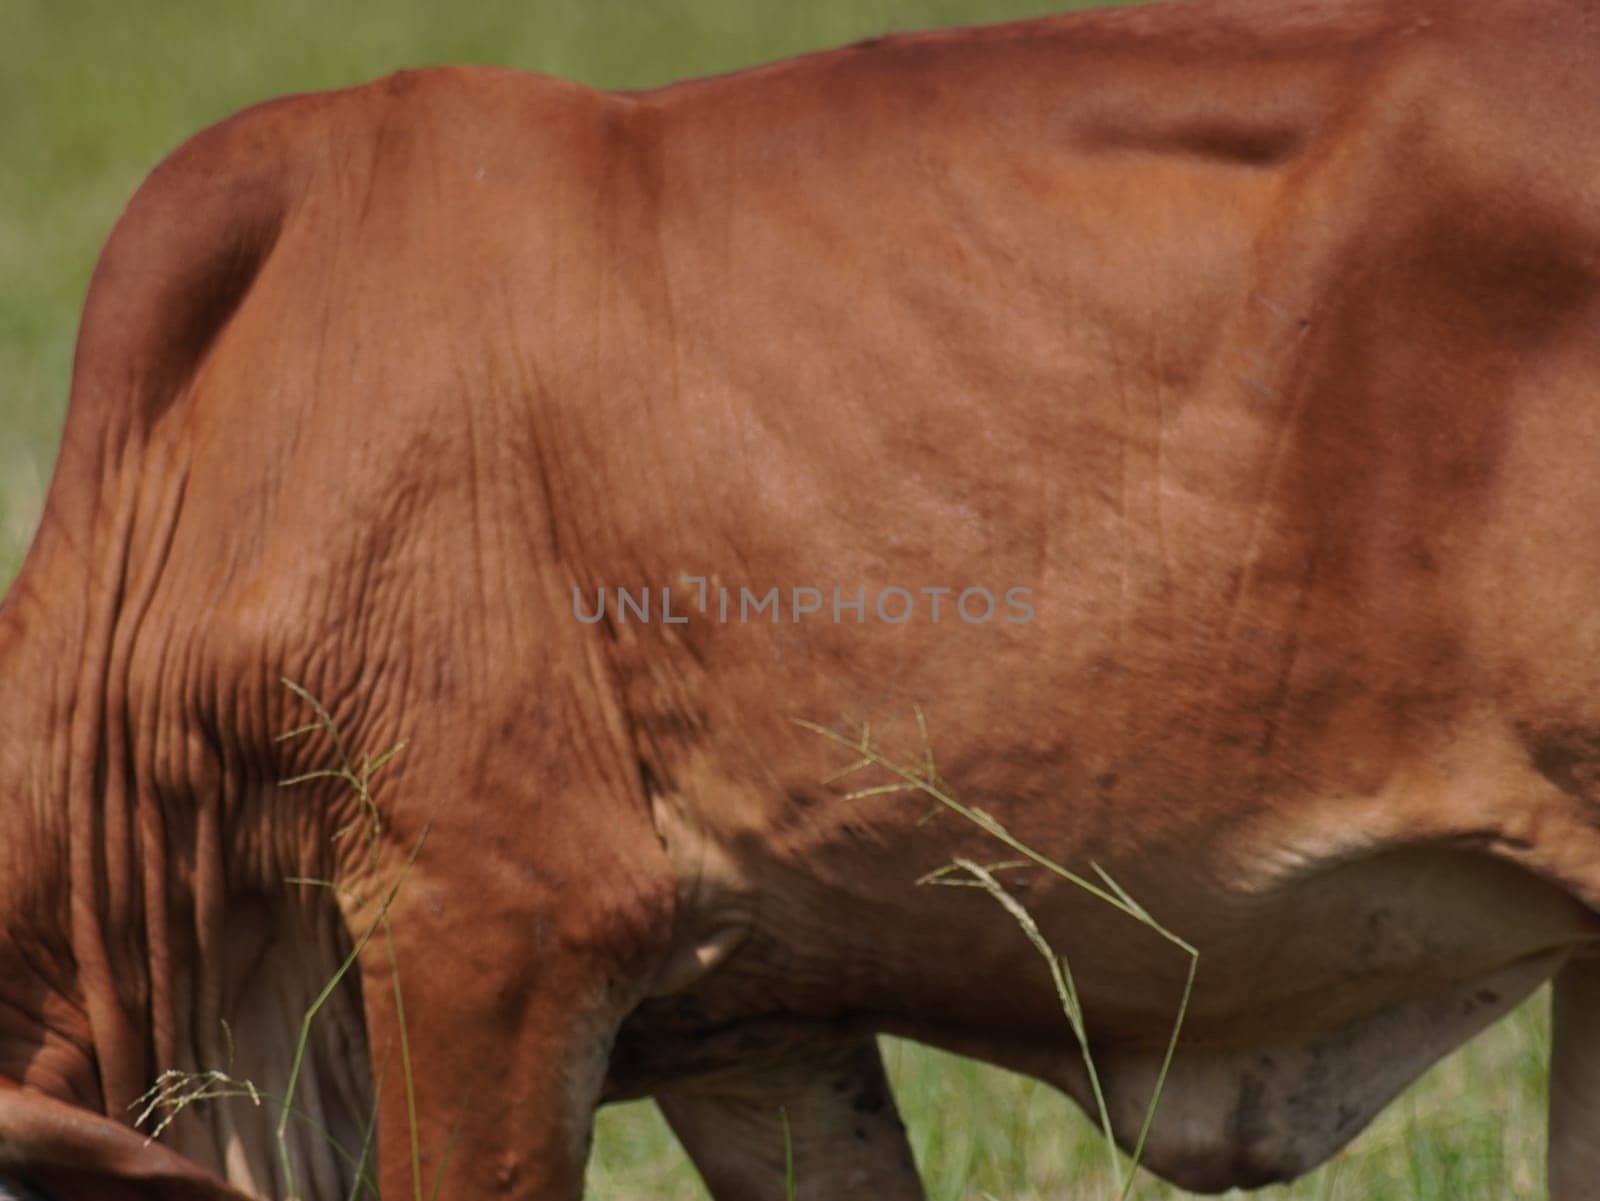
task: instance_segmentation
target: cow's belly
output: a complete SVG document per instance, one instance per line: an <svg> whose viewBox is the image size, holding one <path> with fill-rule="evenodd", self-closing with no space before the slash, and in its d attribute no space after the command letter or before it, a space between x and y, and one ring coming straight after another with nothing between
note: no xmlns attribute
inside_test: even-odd
<svg viewBox="0 0 1600 1201"><path fill-rule="evenodd" d="M1341 1027L1296 1038L1263 1041L1246 1049L1195 1048L1176 1059L1163 1087L1159 1112L1143 1157L1146 1166L1171 1181L1198 1192L1260 1186L1294 1178L1324 1161L1364 1128L1393 1097L1436 1060L1513 1008L1558 968L1565 954L1547 951L1486 976L1385 1008ZM1134 1145L1161 1067L1161 1055L1144 1048L1121 1053L1114 1048L1095 1056L1117 1138L1128 1149ZM1079 1073L1072 1080L1055 1079L1083 1104L1089 1102Z"/></svg>
<svg viewBox="0 0 1600 1201"><path fill-rule="evenodd" d="M1289 1180L1322 1162L1362 1130L1384 1105L1431 1064L1516 1006L1596 935L1595 918L1564 892L1486 854L1415 848L1345 865L1257 898L1229 921L1198 932L1202 952L1193 1009L1144 1154L1147 1167L1186 1188L1209 1191ZM1101 985L1087 1005L1104 1010L1103 1037L1092 1036L1093 1056L1118 1138L1130 1149L1135 1143L1164 1058L1145 1005L1123 1006ZM1001 1048L998 1060L1060 1086L1088 1109L1093 1104L1080 1052L1036 1043ZM928 1037L912 1023L902 1032Z"/></svg>
<svg viewBox="0 0 1600 1201"><path fill-rule="evenodd" d="M1486 854L1417 847L1351 863L1263 899L1257 922L1217 939L1202 960L1192 1019L1168 1077L1145 1154L1147 1167L1197 1192L1254 1186L1293 1178L1323 1162L1364 1128L1389 1101L1433 1063L1515 1007L1573 955L1589 952L1600 929L1593 914L1557 887ZM1097 1041L1093 1056L1118 1139L1130 1148L1136 1140L1164 1058L1146 1031ZM1031 1064L1027 1052L1010 1064L1050 1080L1087 1107L1091 1099L1081 1057L1040 1056Z"/></svg>
<svg viewBox="0 0 1600 1201"><path fill-rule="evenodd" d="M1197 881L1193 895L1171 881L1157 911L1178 916L1201 955L1192 1007L1144 1157L1147 1167L1187 1188L1209 1190L1290 1178L1328 1158L1430 1064L1511 1009L1597 936L1595 918L1566 892L1488 854L1432 847L1403 849L1304 870L1256 892L1229 896ZM781 1061L817 1043L879 1029L982 1058L1051 1082L1089 1108L1092 1102L1083 1063L1034 948L993 901L974 889L925 894L920 911L875 907L869 920L806 925L795 908L787 942L760 931L720 967L678 994L649 1002L622 1041L629 1061L613 1081L643 1067L644 1075L616 1093L643 1092L679 1075L744 1071L760 1060ZM1046 934L1067 952L1082 991L1095 1064L1119 1139L1130 1147L1137 1138L1175 1013L1185 959L1097 902L1037 886L1023 892ZM1149 896L1153 883L1133 881L1129 891ZM807 906L831 907L814 895Z"/></svg>

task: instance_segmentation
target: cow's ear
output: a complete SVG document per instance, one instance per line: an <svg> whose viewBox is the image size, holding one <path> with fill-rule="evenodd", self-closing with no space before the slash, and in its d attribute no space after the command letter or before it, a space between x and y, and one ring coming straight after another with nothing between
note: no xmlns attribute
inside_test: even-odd
<svg viewBox="0 0 1600 1201"><path fill-rule="evenodd" d="M0 1198L9 1184L25 1199L29 1189L45 1201L249 1201L244 1195L171 1150L114 1121L31 1090L0 1080Z"/></svg>

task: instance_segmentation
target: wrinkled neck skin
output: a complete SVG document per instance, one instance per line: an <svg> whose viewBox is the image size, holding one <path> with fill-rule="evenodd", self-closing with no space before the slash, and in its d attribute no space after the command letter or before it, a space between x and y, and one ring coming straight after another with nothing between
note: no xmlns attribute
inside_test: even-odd
<svg viewBox="0 0 1600 1201"><path fill-rule="evenodd" d="M248 833L271 826L262 807L282 803L274 780L252 782L211 722L158 720L162 686L140 678L134 663L183 658L134 651L135 644L172 635L139 626L113 555L89 567L68 538L46 528L0 610L0 1006L0 1086L10 1082L131 1125L145 1106L139 1101L164 1072L222 1071L272 1097L285 1096L301 1018L348 952L350 938L329 890L283 882L292 873L325 878L337 873L327 861L295 861ZM291 1160L315 1195L345 1195L347 1168L329 1154L324 1134L358 1148L373 1105L364 1023L354 975L319 1016L295 1095L298 1106L320 1115L319 1128L290 1128ZM249 1194L283 1195L275 1107L226 1102L183 1111L161 1140ZM177 743L157 731L183 730Z"/></svg>
<svg viewBox="0 0 1600 1201"><path fill-rule="evenodd" d="M72 904L69 820L63 804L62 776L67 768L72 667L63 654L48 655L49 638L30 639L30 631L48 628L49 610L30 584L40 573L26 570L0 605L0 810L5 826L0 842L0 1032L0 1077L31 1086L87 1108L102 1110L104 1100L93 1049L93 1028L84 1003L70 937Z"/></svg>

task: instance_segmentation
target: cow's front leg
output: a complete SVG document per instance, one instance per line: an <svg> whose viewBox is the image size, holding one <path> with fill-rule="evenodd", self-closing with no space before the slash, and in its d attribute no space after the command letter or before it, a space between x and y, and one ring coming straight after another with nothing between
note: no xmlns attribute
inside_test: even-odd
<svg viewBox="0 0 1600 1201"><path fill-rule="evenodd" d="M1550 1201L1597 1201L1600 1197L1600 958L1573 959L1558 973L1553 984L1548 1167Z"/></svg>
<svg viewBox="0 0 1600 1201"><path fill-rule="evenodd" d="M435 822L411 870L400 882L382 929L362 950L362 980L374 1074L380 1080L379 1179L384 1197L436 1197L441 1201L576 1201L581 1197L592 1122L617 1028L642 997L667 942L673 884L650 828L625 821L626 809L589 804L545 808L565 820L527 847L521 832L486 807L468 823ZM611 818L603 836L583 828L584 817L597 813ZM508 804L504 810L533 826L535 817Z"/></svg>
<svg viewBox="0 0 1600 1201"><path fill-rule="evenodd" d="M422 952L409 940L400 954L402 1014L387 967L364 975L374 1075L379 1079L379 1181L383 1197L436 1197L457 1201L491 1198L524 1201L579 1201L591 1125L619 1011L605 1002L605 981L521 931L496 923L500 937L489 937L482 926L465 937L460 929L438 929L435 944ZM401 916L415 928L415 913Z"/></svg>
<svg viewBox="0 0 1600 1201"><path fill-rule="evenodd" d="M738 1078L718 1077L715 1082L673 1091L657 1097L663 1112L717 1201L783 1201L789 1160L792 1153L795 1194L800 1201L828 1201L849 1197L873 1198L877 1201L921 1201L923 1192L885 1074L875 1039L826 1048Z"/></svg>

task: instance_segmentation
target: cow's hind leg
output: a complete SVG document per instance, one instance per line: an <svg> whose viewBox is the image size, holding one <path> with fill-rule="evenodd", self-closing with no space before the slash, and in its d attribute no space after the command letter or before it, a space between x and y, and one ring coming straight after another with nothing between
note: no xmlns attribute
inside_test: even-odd
<svg viewBox="0 0 1600 1201"><path fill-rule="evenodd" d="M1600 1201L1600 958L1574 958L1555 977L1552 999L1553 1033L1551 1059L1548 1163L1550 1201Z"/></svg>
<svg viewBox="0 0 1600 1201"><path fill-rule="evenodd" d="M791 1155L796 1197L801 1201L829 1201L844 1197L869 1197L877 1201L920 1201L923 1193L874 1039L827 1048L745 1076L727 1077L663 1094L657 1098L665 1115L717 1201L783 1201Z"/></svg>

